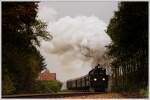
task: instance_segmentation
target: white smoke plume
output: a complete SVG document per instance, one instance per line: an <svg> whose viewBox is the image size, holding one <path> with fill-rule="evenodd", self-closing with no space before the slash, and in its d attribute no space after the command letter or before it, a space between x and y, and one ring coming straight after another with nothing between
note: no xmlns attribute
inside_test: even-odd
<svg viewBox="0 0 150 100"><path fill-rule="evenodd" d="M106 28L107 27L105 23L97 17L95 16L81 16L73 17L67 16L56 20L58 21L49 22L48 27L48 31L50 31L51 32L53 36L53 40L45 42L46 41L42 41L41 50L42 55L46 58L47 68L52 72L56 72L57 78L58 80L65 81L74 78L79 77L88 73L91 69L91 67L95 66L96 64L101 62L103 58L103 54L104 54L106 50L105 46L109 44L111 41L109 37L105 32Z"/></svg>

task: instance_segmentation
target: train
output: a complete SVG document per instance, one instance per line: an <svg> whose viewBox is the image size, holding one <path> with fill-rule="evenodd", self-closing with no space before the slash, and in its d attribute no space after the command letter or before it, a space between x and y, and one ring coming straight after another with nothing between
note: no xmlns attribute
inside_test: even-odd
<svg viewBox="0 0 150 100"><path fill-rule="evenodd" d="M108 87L108 75L106 75L106 69L98 64L96 67L89 71L90 72L86 75L75 79L67 80L66 85L68 90L76 90L80 91L78 90L89 91L102 92L106 92L106 91Z"/></svg>

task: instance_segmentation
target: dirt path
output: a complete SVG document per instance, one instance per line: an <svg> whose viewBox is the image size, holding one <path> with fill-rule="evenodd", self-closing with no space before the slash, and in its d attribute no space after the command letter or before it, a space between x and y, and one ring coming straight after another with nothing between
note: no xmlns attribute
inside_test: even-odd
<svg viewBox="0 0 150 100"><path fill-rule="evenodd" d="M113 98L123 98L121 99L126 98L138 98L140 97L136 94L130 94L132 95L128 94L114 93L103 93L101 94L92 94L84 96L76 96L70 97L66 97L64 98L68 98L72 99L70 98L75 99L94 99L103 98L107 99L108 97L108 99Z"/></svg>

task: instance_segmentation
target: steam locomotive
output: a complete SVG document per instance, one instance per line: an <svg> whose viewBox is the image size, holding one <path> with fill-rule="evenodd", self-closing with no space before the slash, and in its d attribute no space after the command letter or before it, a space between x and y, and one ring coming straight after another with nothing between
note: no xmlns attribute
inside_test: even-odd
<svg viewBox="0 0 150 100"><path fill-rule="evenodd" d="M100 92L105 92L107 88L108 84L108 75L106 75L106 69L101 67L99 64L95 67L95 68L90 71L89 72L88 74L82 77L70 80L67 81L67 89L70 90L83 90L94 91L98 92L102 91Z"/></svg>

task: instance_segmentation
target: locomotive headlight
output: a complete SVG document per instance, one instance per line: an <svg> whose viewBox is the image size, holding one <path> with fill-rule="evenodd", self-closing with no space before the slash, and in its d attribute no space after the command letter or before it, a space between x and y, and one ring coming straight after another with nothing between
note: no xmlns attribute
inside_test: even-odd
<svg viewBox="0 0 150 100"><path fill-rule="evenodd" d="M94 77L94 81L97 81L96 77L95 79Z"/></svg>
<svg viewBox="0 0 150 100"><path fill-rule="evenodd" d="M103 81L105 81L105 78L102 78Z"/></svg>

